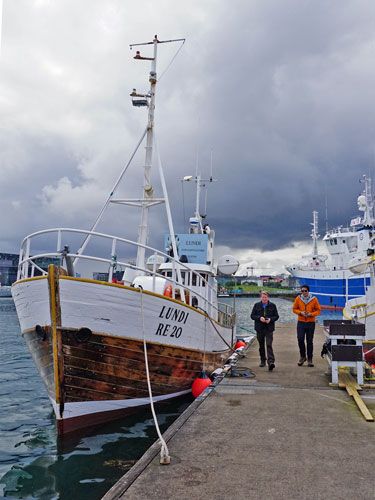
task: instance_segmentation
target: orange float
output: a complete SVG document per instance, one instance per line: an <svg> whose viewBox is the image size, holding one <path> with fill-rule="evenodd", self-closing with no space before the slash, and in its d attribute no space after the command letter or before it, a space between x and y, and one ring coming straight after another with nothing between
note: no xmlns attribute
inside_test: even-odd
<svg viewBox="0 0 375 500"><path fill-rule="evenodd" d="M202 371L201 375L195 379L192 385L192 393L195 398L197 398L210 384L211 386L211 381L204 371Z"/></svg>
<svg viewBox="0 0 375 500"><path fill-rule="evenodd" d="M235 350L241 347L245 347L246 345L246 343L240 340L238 341L237 341L234 348Z"/></svg>

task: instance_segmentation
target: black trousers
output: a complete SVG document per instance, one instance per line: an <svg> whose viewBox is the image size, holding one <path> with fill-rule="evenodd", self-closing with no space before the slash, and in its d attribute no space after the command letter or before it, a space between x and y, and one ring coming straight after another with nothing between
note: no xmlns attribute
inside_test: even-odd
<svg viewBox="0 0 375 500"><path fill-rule="evenodd" d="M261 362L268 360L268 364L274 364L275 359L272 346L273 340L273 331L271 332L264 330L260 331L257 331L257 338L259 345L259 351ZM267 359L266 356L265 343L267 348Z"/></svg>
<svg viewBox="0 0 375 500"><path fill-rule="evenodd" d="M300 353L301 358L306 358L306 347L307 345L307 359L312 361L313 357L313 341L315 326L315 322L302 322L298 321L297 326L297 336ZM306 339L306 346L305 344L305 338Z"/></svg>

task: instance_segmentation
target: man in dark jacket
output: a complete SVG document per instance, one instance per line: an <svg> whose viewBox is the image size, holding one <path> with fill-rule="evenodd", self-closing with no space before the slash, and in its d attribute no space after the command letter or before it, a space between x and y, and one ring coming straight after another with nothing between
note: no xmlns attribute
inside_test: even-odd
<svg viewBox="0 0 375 500"><path fill-rule="evenodd" d="M266 363L265 341L267 348L267 358L269 370L272 371L275 367L275 359L272 346L273 338L273 333L275 329L275 323L279 318L277 308L275 304L269 301L269 295L267 291L262 291L260 295L261 301L254 304L253 311L252 309L251 317L254 321L254 327L257 333L257 338L259 345L260 363L260 367L264 367Z"/></svg>

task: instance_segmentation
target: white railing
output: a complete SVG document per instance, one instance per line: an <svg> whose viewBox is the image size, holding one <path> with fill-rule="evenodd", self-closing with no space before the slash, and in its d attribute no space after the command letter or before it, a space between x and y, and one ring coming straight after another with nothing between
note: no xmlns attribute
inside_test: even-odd
<svg viewBox="0 0 375 500"><path fill-rule="evenodd" d="M326 240L330 238L340 234L347 233L356 233L357 231L355 226L351 226L353 227L339 227L330 229L326 234L323 239Z"/></svg>
<svg viewBox="0 0 375 500"><path fill-rule="evenodd" d="M122 273L126 269L131 269L135 275L141 276L143 275L164 278L172 287L172 298L176 298L176 294L182 289L185 296L185 302L192 306L194 297L198 298L198 307L206 312L211 316L227 326L232 326L234 319L234 310L230 305L223 311L219 309L216 300L216 289L198 272L167 254L147 245L143 245L128 239L97 232L67 228L54 228L36 232L25 237L21 244L17 280L34 277L36 270L42 275L47 275L47 271L37 264L35 260L46 258L60 259L60 263L62 267L62 259L71 258L74 270L79 262L89 261L108 264L108 282L112 282L113 272L119 267ZM87 237L110 241L111 253L109 257L103 257L74 253L60 250L65 243L64 238L69 234L80 234ZM117 260L116 253L120 244L126 246L144 248L149 257L153 256L153 269L143 268L122 260ZM31 242L44 235L51 235L56 237L56 251L33 254ZM166 276L156 271L156 256L162 256L165 262L172 262L172 276ZM181 271L189 272L196 276L196 287L186 285L180 281ZM156 294L156 280L153 278L151 290Z"/></svg>

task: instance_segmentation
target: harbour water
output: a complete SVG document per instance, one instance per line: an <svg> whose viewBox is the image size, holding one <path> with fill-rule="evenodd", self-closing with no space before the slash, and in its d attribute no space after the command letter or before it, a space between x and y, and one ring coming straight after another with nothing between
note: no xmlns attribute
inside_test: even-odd
<svg viewBox="0 0 375 500"><path fill-rule="evenodd" d="M29 355L26 345L22 338L12 298L0 298L0 476L0 496L7 498L49 500L62 499L99 500L157 438L151 414L147 412L111 423L87 434L76 434L68 439L57 439L55 421L47 394ZM175 403L167 405L157 412L162 433L193 400L190 396ZM253 323L249 316L253 305L259 299L253 298L236 298L236 307L240 332L245 334L253 330ZM277 304L281 322L289 323L297 320L291 310L292 302L278 298L272 300ZM341 312L326 311L320 318L341 318ZM233 299L219 299L223 302L233 303Z"/></svg>
<svg viewBox="0 0 375 500"><path fill-rule="evenodd" d="M238 333L241 334L246 334L246 331L254 332L253 327L254 323L251 319L250 316L253 305L261 299L257 298L237 297L235 299L231 298L219 298L220 302L224 302L233 305L234 302L237 314L238 326L239 326ZM292 312L293 301L270 296L270 300L276 304L279 315L279 323L292 323L297 321L297 316ZM317 317L317 321L322 324L324 319L342 319L342 310L322 310L321 315Z"/></svg>

